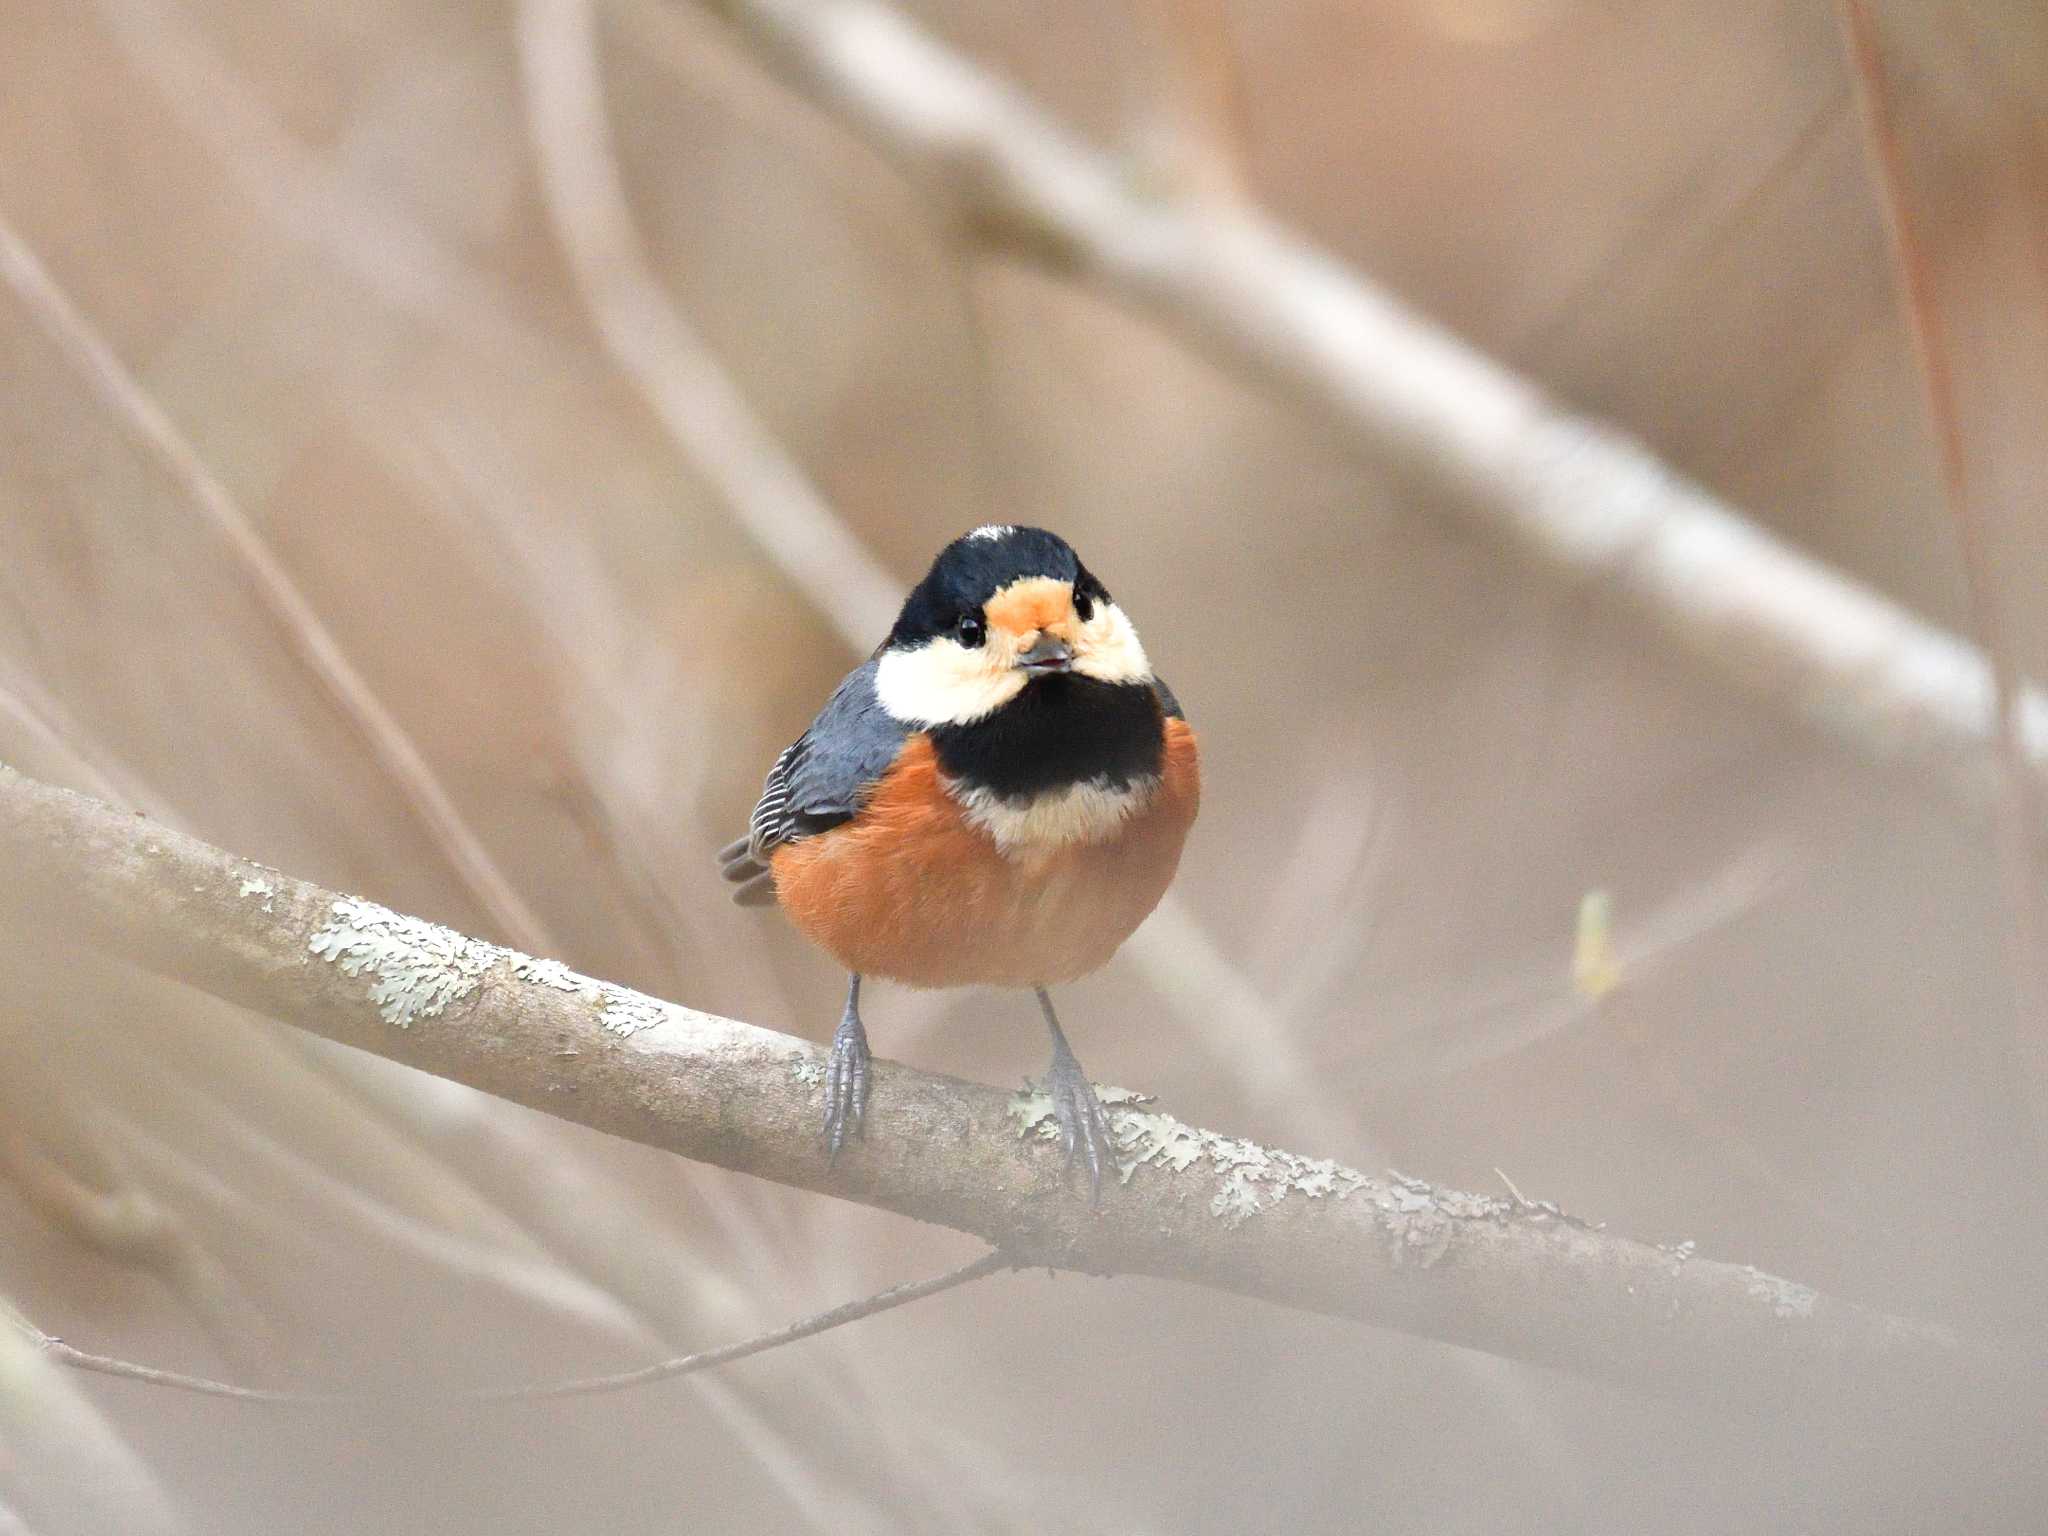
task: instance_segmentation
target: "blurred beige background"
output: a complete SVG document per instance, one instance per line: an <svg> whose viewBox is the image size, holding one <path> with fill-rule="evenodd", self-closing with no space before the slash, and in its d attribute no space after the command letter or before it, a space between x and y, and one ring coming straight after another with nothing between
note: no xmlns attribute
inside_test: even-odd
<svg viewBox="0 0 2048 1536"><path fill-rule="evenodd" d="M851 531L905 584L948 537L994 517L1066 534L1127 606L1201 733L1208 785L1179 889L1209 943L1268 1003L1264 1017L1187 1006L1127 956L1062 1000L1082 1059L1197 1122L1467 1187L1516 1186L1630 1234L1760 1266L1866 1302L1990 1332L2038 1332L2041 1200L2011 1079L2006 924L1989 830L1724 688L1585 589L1565 589L1390 491L1317 426L1101 300L963 247L878 158L772 81L696 7L626 0L601 7L598 60L619 180L654 280ZM250 857L699 1006L825 1038L841 980L776 919L727 906L709 853L742 825L765 768L858 655L787 579L603 342L544 196L513 6L479 3L4 0L0 14L0 221L55 286L0 282L0 759L141 808ZM270 1384L398 1390L417 1412L314 1414L68 1377L34 1390L90 1401L96 1432L0 1446L0 1507L37 1533L121 1529L87 1494L117 1461L190 1531L1812 1531L2035 1527L2043 1467L1955 1489L1783 1418L1736 1423L1385 1334L1150 1282L1008 1276L694 1380L586 1401L454 1410L436 1392L612 1369L726 1340L970 1255L967 1239L666 1158L309 1041L97 961L0 936L0 1293L48 1332L134 1360ZM1969 622L1832 8L1787 0L1282 0L923 2L911 13L1151 176L1228 179L1418 309L1655 448L1790 540L1950 627ZM2039 492L2048 454L2048 15L2021 0L1930 7L1878 6L1959 376L1973 482L2020 662L2048 673ZM408 734L532 919L511 933L436 842L275 615L287 582ZM1028 999L877 990L867 1020L881 1054L999 1083L1040 1069L1044 1041ZM1574 917L1591 890L1611 891L1622 985L1597 1003L1571 987Z"/></svg>

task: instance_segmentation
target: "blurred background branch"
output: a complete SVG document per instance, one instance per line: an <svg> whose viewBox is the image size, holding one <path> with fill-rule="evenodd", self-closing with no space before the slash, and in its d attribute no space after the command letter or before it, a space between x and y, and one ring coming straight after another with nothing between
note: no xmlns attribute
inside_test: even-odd
<svg viewBox="0 0 2048 1536"><path fill-rule="evenodd" d="M552 949L547 933L468 824L414 741L377 697L270 548L152 398L138 386L11 227L0 220L0 275L118 415L163 461L188 494L191 504L232 553L290 648L372 750L379 763L403 791L425 829L511 941L537 949Z"/></svg>
<svg viewBox="0 0 2048 1536"><path fill-rule="evenodd" d="M624 1390L695 1374L775 1349L898 1307L911 1304L987 1276L1009 1263L1002 1255L993 1252L936 1276L893 1286L884 1291L812 1315L755 1337L625 1371L538 1384L474 1389L445 1399L443 1405L530 1402ZM80 1348L17 1319L18 1330L47 1357L76 1369L169 1389L245 1402L317 1408L370 1408L394 1406L397 1400L350 1392L325 1393L251 1387L161 1369Z"/></svg>
<svg viewBox="0 0 2048 1536"><path fill-rule="evenodd" d="M1082 144L1018 92L954 54L877 0L720 0L711 8L734 23L777 71L890 156L932 198L935 209L1005 253L1109 296L1276 387L1323 418L1415 498L1571 580L1595 584L1644 617L1696 662L1884 760L1906 762L1934 775L1981 811L1997 804L1999 719L1992 670L1979 652L1776 538L1615 430L1562 409L1532 385L1402 306L1252 207L1217 208L1134 183L1121 163ZM2017 737L2034 774L2048 768L2048 697L2027 689L2014 703Z"/></svg>
<svg viewBox="0 0 2048 1536"><path fill-rule="evenodd" d="M1994 730L2001 771L1995 811L2008 926L2015 1087L2025 1100L2031 1157L2038 1166L2048 1167L2048 988L2043 982L2044 938L2041 879L2042 793L2027 742L2030 695L2018 662L1995 571L1991 528L1973 499L1951 347L1934 269L1919 220L1877 22L1865 0L1837 0L1865 129L1874 193L1883 211L1897 277L1899 303L1912 344L1948 514L1954 526L1973 630L1987 656L1992 681Z"/></svg>
<svg viewBox="0 0 2048 1536"><path fill-rule="evenodd" d="M546 205L585 302L607 348L742 527L858 655L875 647L893 622L902 589L816 495L801 469L767 430L649 273L609 148L590 0L524 0L519 9L519 51L530 129Z"/></svg>

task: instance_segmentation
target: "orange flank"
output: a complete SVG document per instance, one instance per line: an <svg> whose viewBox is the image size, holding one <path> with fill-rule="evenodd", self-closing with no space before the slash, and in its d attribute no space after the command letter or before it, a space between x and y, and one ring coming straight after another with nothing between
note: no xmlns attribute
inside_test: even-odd
<svg viewBox="0 0 2048 1536"><path fill-rule="evenodd" d="M1099 968L1157 905L1172 879L1200 797L1195 735L1183 720L1168 718L1162 779L1153 797L1106 841L1002 852L943 787L931 742L915 734L854 819L826 832L782 845L771 856L778 900L794 923L850 971L923 986L992 985L1030 987L1059 985Z"/></svg>

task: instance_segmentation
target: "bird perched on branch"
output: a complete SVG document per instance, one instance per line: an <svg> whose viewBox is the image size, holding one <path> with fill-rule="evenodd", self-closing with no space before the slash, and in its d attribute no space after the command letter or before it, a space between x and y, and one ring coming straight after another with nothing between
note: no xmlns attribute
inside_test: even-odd
<svg viewBox="0 0 2048 1536"><path fill-rule="evenodd" d="M864 975L929 987L982 984L1034 989L1053 1041L1047 1084L1069 1163L1084 1159L1094 1197L1113 1150L1104 1110L1063 1035L1047 989L1098 969L1155 907L1171 881L1200 797L1196 742L1171 691L1154 673L1130 620L1062 538L1038 528L988 525L949 543L910 595L882 647L842 682L806 732L775 760L745 836L719 854L741 905L779 904L800 929L852 972L827 1076L824 1135L832 1157L863 1127L871 1054L857 1004Z"/></svg>

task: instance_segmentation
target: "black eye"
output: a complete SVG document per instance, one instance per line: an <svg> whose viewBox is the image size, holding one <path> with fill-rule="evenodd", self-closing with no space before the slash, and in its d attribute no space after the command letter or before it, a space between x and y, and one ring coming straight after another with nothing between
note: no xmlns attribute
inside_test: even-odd
<svg viewBox="0 0 2048 1536"><path fill-rule="evenodd" d="M1094 609L1094 597L1086 587L1076 588L1074 596L1074 607L1077 615L1084 623L1092 618Z"/></svg>
<svg viewBox="0 0 2048 1536"><path fill-rule="evenodd" d="M955 635L961 644L971 647L978 647L984 639L985 629L982 619L972 614L963 614L957 620L955 626Z"/></svg>

